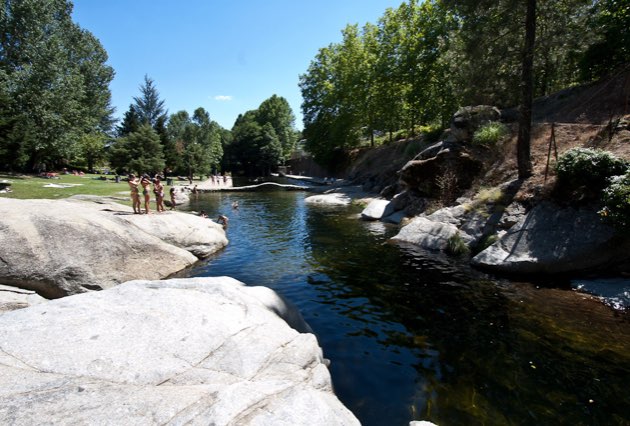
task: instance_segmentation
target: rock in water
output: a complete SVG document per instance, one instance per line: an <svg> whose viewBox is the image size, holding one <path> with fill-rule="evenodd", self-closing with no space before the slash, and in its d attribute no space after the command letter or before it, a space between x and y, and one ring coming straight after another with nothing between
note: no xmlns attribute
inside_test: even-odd
<svg viewBox="0 0 630 426"><path fill-rule="evenodd" d="M358 420L333 394L330 376L315 336L292 329L278 314L289 310L278 296L275 302L267 290L261 302L259 289L246 287L230 277L128 282L108 290L71 296L0 315L0 423L16 425L47 424L102 424L325 425L359 425Z"/></svg>
<svg viewBox="0 0 630 426"><path fill-rule="evenodd" d="M161 279L192 265L201 257L219 249L227 244L224 231L216 224L209 220L183 213L171 212L148 215L133 215L130 207L112 203L101 203L65 200L32 200L0 199L0 228L2 232L2 243L0 247L0 283L31 290L47 298L55 298L87 291L108 288L131 279Z"/></svg>
<svg viewBox="0 0 630 426"><path fill-rule="evenodd" d="M630 243L627 238L622 240L611 227L604 224L594 210L569 208L562 208L549 202L544 202L534 208L505 234L501 239L475 256L472 260L473 264L488 270L509 273L563 273L590 270L622 265L627 268L630 261Z"/></svg>

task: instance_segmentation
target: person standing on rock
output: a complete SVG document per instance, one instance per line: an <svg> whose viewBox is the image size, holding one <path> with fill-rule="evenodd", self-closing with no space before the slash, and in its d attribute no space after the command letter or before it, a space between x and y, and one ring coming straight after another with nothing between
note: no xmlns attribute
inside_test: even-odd
<svg viewBox="0 0 630 426"><path fill-rule="evenodd" d="M150 189L151 181L150 177L146 174L145 173L140 181L140 183L143 188L144 203L145 209L145 213L148 214L150 213Z"/></svg>
<svg viewBox="0 0 630 426"><path fill-rule="evenodd" d="M128 177L128 184L130 188L130 193L132 201L132 206L135 214L141 214L141 210L139 192L139 182L137 178L136 178L134 174L130 174Z"/></svg>
<svg viewBox="0 0 630 426"><path fill-rule="evenodd" d="M171 187L169 191L171 204L170 210L174 210L176 205L176 197L175 195L176 189L175 187Z"/></svg>
<svg viewBox="0 0 630 426"><path fill-rule="evenodd" d="M156 197L156 209L159 214L159 212L163 212L165 211L163 203L164 195L164 189L162 184L158 176L154 177L154 182L153 191Z"/></svg>

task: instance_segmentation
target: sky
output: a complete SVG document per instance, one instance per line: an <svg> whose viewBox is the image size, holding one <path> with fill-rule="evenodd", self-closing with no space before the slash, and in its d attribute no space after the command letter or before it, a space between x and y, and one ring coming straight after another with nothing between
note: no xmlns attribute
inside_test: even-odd
<svg viewBox="0 0 630 426"><path fill-rule="evenodd" d="M74 0L73 21L96 36L109 55L108 63L116 73L110 87L116 117L121 118L140 91L145 75L152 79L170 115L184 109L191 114L201 106L224 128L231 129L238 115L257 108L263 101L275 94L284 97L289 103L296 118L296 127L302 130L301 97L298 76L305 73L319 49L341 41L341 30L348 24L376 23L388 7L397 8L404 0L121 0Z"/></svg>

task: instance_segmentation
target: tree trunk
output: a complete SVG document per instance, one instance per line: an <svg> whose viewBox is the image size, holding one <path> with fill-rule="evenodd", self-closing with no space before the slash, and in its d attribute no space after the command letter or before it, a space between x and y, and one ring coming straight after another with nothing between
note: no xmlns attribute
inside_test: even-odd
<svg viewBox="0 0 630 426"><path fill-rule="evenodd" d="M526 179L532 175L532 166L530 152L530 147L532 116L533 80L533 65L535 41L536 17L536 0L527 0L527 14L525 24L525 42L522 67L522 102L520 107L519 130L517 145L517 158L519 179Z"/></svg>

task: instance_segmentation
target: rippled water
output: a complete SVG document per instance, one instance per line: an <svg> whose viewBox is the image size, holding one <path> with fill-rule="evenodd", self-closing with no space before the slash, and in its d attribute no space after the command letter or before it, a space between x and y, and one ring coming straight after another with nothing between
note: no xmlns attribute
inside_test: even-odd
<svg viewBox="0 0 630 426"><path fill-rule="evenodd" d="M589 297L573 292L568 284L521 283L492 279L451 258L386 243L396 229L382 224L357 221L357 207L326 208L304 204L305 193L294 192L200 194L191 204L190 209L207 211L211 215L225 214L231 218L227 232L230 244L210 260L188 272L193 276L231 276L250 285L264 285L272 288L297 305L317 335L326 357L332 362L330 367L337 395L365 425L406 425L412 419L428 419L442 426L486 424L587 424L591 425L630 424L630 324L625 313L616 312ZM231 210L232 201L239 201L239 210Z"/></svg>

